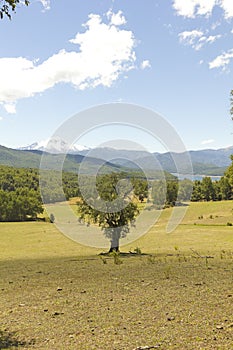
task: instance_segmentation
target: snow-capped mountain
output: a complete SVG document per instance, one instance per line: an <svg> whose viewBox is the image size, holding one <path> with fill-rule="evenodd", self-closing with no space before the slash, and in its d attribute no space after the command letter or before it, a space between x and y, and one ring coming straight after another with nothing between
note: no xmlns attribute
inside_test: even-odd
<svg viewBox="0 0 233 350"><path fill-rule="evenodd" d="M76 144L70 145L65 141L57 137L56 138L52 138L48 140L37 142L34 143L27 146L19 147L18 150L31 151L36 151L34 150L52 153L58 154L56 153L62 153L77 154L77 153L90 150L91 149L87 147L82 145Z"/></svg>

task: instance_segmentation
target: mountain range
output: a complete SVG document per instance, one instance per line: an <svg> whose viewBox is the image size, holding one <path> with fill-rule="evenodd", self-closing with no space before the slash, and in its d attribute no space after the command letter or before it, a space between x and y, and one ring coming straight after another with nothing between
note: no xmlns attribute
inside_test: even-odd
<svg viewBox="0 0 233 350"><path fill-rule="evenodd" d="M68 143L61 139L57 137L55 137L50 140L46 140L38 142L35 142L32 144L18 148L18 150L35 151L35 150L44 152L45 151L56 154L59 153L67 153L67 149L69 154L75 154L80 152L81 151L88 151L89 149L88 147L76 144L74 145L69 146Z"/></svg>
<svg viewBox="0 0 233 350"><path fill-rule="evenodd" d="M85 158L85 168L82 168L83 171L89 173L98 167L102 167L104 162L104 171L119 171L127 169L135 170L139 168L146 170L151 170L158 171L162 169L171 173L177 173L175 162L179 163L182 173L186 175L189 170L184 161L185 157L183 153L165 152L167 153L150 153L145 151L133 150L120 150L106 147L100 148L90 149L86 147L76 145L69 149L66 143L56 139L49 148L40 143L35 143L29 146L14 150L0 145L0 164L5 165L9 165L17 167L28 167L37 168L40 166L41 156L46 149L47 158L54 164L60 161L64 157L63 153L67 153L65 160L63 169L67 171L77 171ZM194 151L189 151L190 156L193 168L193 173L197 174L213 176L219 176L223 175L226 169L231 163L230 157L233 153L233 146L216 150L211 149Z"/></svg>
<svg viewBox="0 0 233 350"><path fill-rule="evenodd" d="M161 168L171 173L175 173L177 172L175 163L179 164L183 174L189 173L189 168L186 163L186 159L187 154L171 152L161 153L156 152L151 154L145 151L127 150L118 150L110 148L97 148L90 151L81 151L80 154L85 155L91 154L92 157L97 157L111 161L111 163L127 167L134 167L133 162L143 169L150 169ZM228 148L218 149L219 150L208 149L188 152L192 163L194 174L213 175L221 176L231 163L230 157L233 153L233 146ZM153 163L151 155L157 160Z"/></svg>

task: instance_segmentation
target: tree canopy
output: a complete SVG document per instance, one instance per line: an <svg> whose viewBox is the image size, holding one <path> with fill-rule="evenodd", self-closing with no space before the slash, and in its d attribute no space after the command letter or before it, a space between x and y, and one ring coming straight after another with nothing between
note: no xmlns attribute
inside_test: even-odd
<svg viewBox="0 0 233 350"><path fill-rule="evenodd" d="M27 0L21 1L23 0L0 0L0 18L2 19L4 16L5 15L10 19L13 12L15 12L16 8L18 5L23 3L24 4L27 6L29 5L29 1Z"/></svg>
<svg viewBox="0 0 233 350"><path fill-rule="evenodd" d="M37 215L42 213L43 209L40 191L39 176L39 170L30 168L28 169L5 166L0 166L0 221L22 221L30 219L35 219ZM43 179L44 183L43 186L45 189L43 195L43 199L44 203L52 203L64 200L64 195L66 199L79 196L78 178L76 174L72 173L62 173L62 188L58 190L58 174L54 171L46 170Z"/></svg>
<svg viewBox="0 0 233 350"><path fill-rule="evenodd" d="M119 239L125 237L128 232L129 232L130 226L134 221L138 213L139 213L137 205L133 200L132 187L128 185L127 181L123 181L122 174L111 173L113 174L104 175L97 177L96 184L96 192L91 191L90 193L86 192L79 202L77 203L78 205L80 220L90 224L97 224L103 231L105 235L109 239L111 243L109 252L119 251Z"/></svg>

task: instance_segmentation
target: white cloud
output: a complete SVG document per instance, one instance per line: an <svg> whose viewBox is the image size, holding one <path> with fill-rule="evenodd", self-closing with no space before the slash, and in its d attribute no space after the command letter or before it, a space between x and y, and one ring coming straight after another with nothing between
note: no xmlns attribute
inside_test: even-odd
<svg viewBox="0 0 233 350"><path fill-rule="evenodd" d="M118 11L117 13L113 13L110 9L110 11L108 11L107 16L110 20L110 22L112 25L119 26L123 25L127 23L125 17L123 15L122 11Z"/></svg>
<svg viewBox="0 0 233 350"><path fill-rule="evenodd" d="M212 43L216 41L216 40L221 38L223 36L220 34L216 35L211 35L207 37L205 37L205 42L208 43Z"/></svg>
<svg viewBox="0 0 233 350"><path fill-rule="evenodd" d="M194 30L192 31L186 31L182 32L178 35L181 43L185 44L186 45L190 45L193 49L198 50L199 50L206 44L211 44L216 41L216 40L221 38L221 35L215 35L205 36L203 32L199 30Z"/></svg>
<svg viewBox="0 0 233 350"><path fill-rule="evenodd" d="M0 116L0 121L4 120L2 119L4 118Z"/></svg>
<svg viewBox="0 0 233 350"><path fill-rule="evenodd" d="M45 10L49 10L50 8L50 0L40 0L40 1L42 4Z"/></svg>
<svg viewBox="0 0 233 350"><path fill-rule="evenodd" d="M178 15L190 18L193 18L199 15L202 15L207 17L211 15L213 10L215 6L219 6L224 11L224 15L225 19L229 19L229 18L233 17L233 1L231 0L173 0L173 6L176 11Z"/></svg>
<svg viewBox="0 0 233 350"><path fill-rule="evenodd" d="M140 66L142 70L146 69L147 68L151 68L151 65L149 60L146 60L142 61L142 62Z"/></svg>
<svg viewBox="0 0 233 350"><path fill-rule="evenodd" d="M221 0L221 6L223 9L225 13L225 18L228 19L233 17L233 1L231 0Z"/></svg>
<svg viewBox="0 0 233 350"><path fill-rule="evenodd" d="M202 31L196 30L192 30L194 31L185 31L178 34L181 43L192 46L194 49L196 45L196 41L202 37L204 33Z"/></svg>
<svg viewBox="0 0 233 350"><path fill-rule="evenodd" d="M216 0L174 0L173 2L173 6L175 10L176 10L178 15L186 17L193 18L197 15L201 15L208 16L212 13L213 8L216 4Z"/></svg>
<svg viewBox="0 0 233 350"><path fill-rule="evenodd" d="M3 104L3 106L7 112L7 113L11 114L15 114L16 112L16 108L14 103L7 103Z"/></svg>
<svg viewBox="0 0 233 350"><path fill-rule="evenodd" d="M206 145L214 143L216 141L213 139L207 139L209 140L204 140L200 143L203 145Z"/></svg>
<svg viewBox="0 0 233 350"><path fill-rule="evenodd" d="M220 68L223 70L226 70L227 67L230 63L233 58L233 49L231 49L226 52L223 53L215 58L213 61L209 62L209 69Z"/></svg>
<svg viewBox="0 0 233 350"><path fill-rule="evenodd" d="M83 33L79 33L69 41L79 46L79 50L69 52L62 50L50 57L45 61L40 64L36 61L29 60L23 57L13 58L0 58L1 79L0 90L0 102L5 103L9 111L9 104L13 110L12 103L22 98L33 96L34 94L43 92L59 83L71 83L75 88L80 89L93 88L101 85L109 87L118 79L121 74L134 68L136 57L134 50L135 40L132 31L122 29L112 23L113 13L110 19L109 23L104 23L99 15L90 14L88 22L84 24L85 30Z"/></svg>

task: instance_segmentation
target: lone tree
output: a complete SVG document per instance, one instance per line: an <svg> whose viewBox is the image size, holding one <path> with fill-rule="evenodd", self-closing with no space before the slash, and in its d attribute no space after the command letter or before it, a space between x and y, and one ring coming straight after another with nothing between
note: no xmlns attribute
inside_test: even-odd
<svg viewBox="0 0 233 350"><path fill-rule="evenodd" d="M87 192L82 196L81 200L77 203L79 212L80 220L85 222L88 224L97 224L103 231L105 235L110 241L110 247L109 252L119 252L119 244L120 238L124 238L130 230L130 226L134 223L135 219L139 212L137 204L133 202L133 189L131 183L129 186L129 181L123 179L123 174L110 174L99 176L96 181L96 187L97 191L93 194L93 188L90 192L90 197Z"/></svg>
<svg viewBox="0 0 233 350"><path fill-rule="evenodd" d="M10 20L11 18L11 13L15 11L18 4L22 4L22 3L28 6L30 2L27 0L21 1L23 0L0 0L0 18L2 19L4 16L5 14Z"/></svg>

